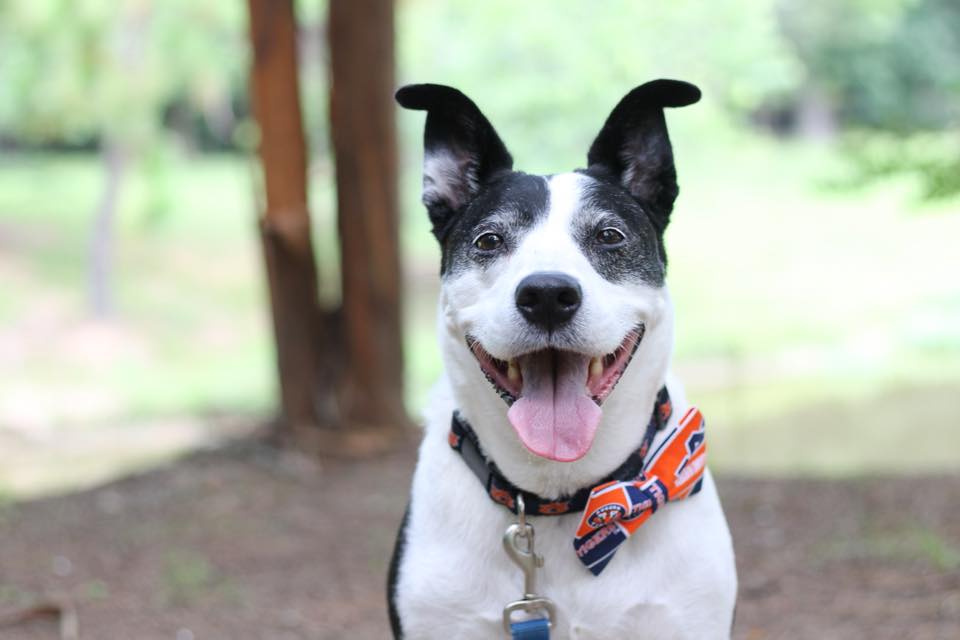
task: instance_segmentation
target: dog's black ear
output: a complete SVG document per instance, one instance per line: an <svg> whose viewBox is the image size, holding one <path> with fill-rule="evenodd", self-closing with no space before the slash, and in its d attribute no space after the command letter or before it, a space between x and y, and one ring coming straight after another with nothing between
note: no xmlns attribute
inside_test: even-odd
<svg viewBox="0 0 960 640"><path fill-rule="evenodd" d="M661 232L666 228L678 191L672 151L663 111L664 107L679 107L692 104L700 100L701 92L696 86L682 81L659 79L638 86L626 95L612 111L588 152L588 170L592 173L617 181L636 199L647 206Z"/></svg>
<svg viewBox="0 0 960 640"><path fill-rule="evenodd" d="M395 97L398 103L405 108L427 111L424 138L424 167L422 200L427 208L435 236L442 242L456 213L470 202L485 182L499 172L511 169L513 159L492 126L473 101L461 92L451 87L433 84L406 85L398 90Z"/></svg>

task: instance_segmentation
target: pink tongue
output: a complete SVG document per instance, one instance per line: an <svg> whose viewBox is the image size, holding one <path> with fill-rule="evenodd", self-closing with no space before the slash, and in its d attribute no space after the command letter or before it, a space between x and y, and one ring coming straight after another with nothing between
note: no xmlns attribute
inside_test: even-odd
<svg viewBox="0 0 960 640"><path fill-rule="evenodd" d="M523 383L522 394L509 409L508 418L524 445L534 454L552 460L565 462L577 460L585 455L591 446L602 413L600 408L588 395L586 387L589 358L575 353L546 350L519 359Z"/></svg>

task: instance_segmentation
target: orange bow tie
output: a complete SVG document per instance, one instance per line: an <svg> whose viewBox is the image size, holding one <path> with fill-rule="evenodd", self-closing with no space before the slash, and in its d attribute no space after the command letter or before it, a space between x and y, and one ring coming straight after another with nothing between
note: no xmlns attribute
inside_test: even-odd
<svg viewBox="0 0 960 640"><path fill-rule="evenodd" d="M666 502L681 499L699 491L706 462L705 422L697 408L690 408L674 429L651 455L639 477L631 481L612 481L595 487L591 492L574 540L574 547L578 557L594 575L599 575L613 556L619 546Z"/></svg>

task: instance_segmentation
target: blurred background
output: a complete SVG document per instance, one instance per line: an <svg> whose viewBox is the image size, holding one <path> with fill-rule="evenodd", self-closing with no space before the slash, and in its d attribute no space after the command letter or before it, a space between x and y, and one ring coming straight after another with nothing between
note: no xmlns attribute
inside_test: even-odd
<svg viewBox="0 0 960 640"><path fill-rule="evenodd" d="M737 637L857 637L955 638L960 626L960 350L960 7L955 0L730 0L662 3L347 1L188 0L0 0L0 626L1 636L77 622L97 638L292 637L386 637L380 585L414 461L410 430L440 369L434 326L439 253L419 198L423 116L394 108L391 89L409 82L444 82L466 91L489 117L523 171L548 174L583 166L588 146L612 107L631 87L658 76L685 79L701 86L705 99L693 108L667 113L682 191L667 236L670 288L677 310L675 368L710 423L711 457L743 564ZM359 538L349 564L327 545L348 526L365 526L372 511L375 525ZM887 622L862 636L867 618ZM824 571L837 591L822 592Z"/></svg>

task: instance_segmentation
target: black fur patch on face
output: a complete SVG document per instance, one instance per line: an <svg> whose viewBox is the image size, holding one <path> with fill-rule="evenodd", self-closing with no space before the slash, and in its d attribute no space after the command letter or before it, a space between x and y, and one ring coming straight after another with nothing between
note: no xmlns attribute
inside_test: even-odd
<svg viewBox="0 0 960 640"><path fill-rule="evenodd" d="M517 247L523 234L547 213L549 204L549 191L544 177L509 171L490 181L455 219L442 245L441 275L458 272L476 265L484 267L509 253ZM485 252L474 245L475 238L484 233L494 233L502 238L503 244L495 250Z"/></svg>
<svg viewBox="0 0 960 640"><path fill-rule="evenodd" d="M666 260L662 235L643 206L622 187L595 175L589 170L577 172L590 178L584 181L583 202L581 210L574 219L574 237L597 272L610 282L642 281L659 288L664 283ZM600 242L596 236L605 227L617 228L625 237L619 244L610 245Z"/></svg>

